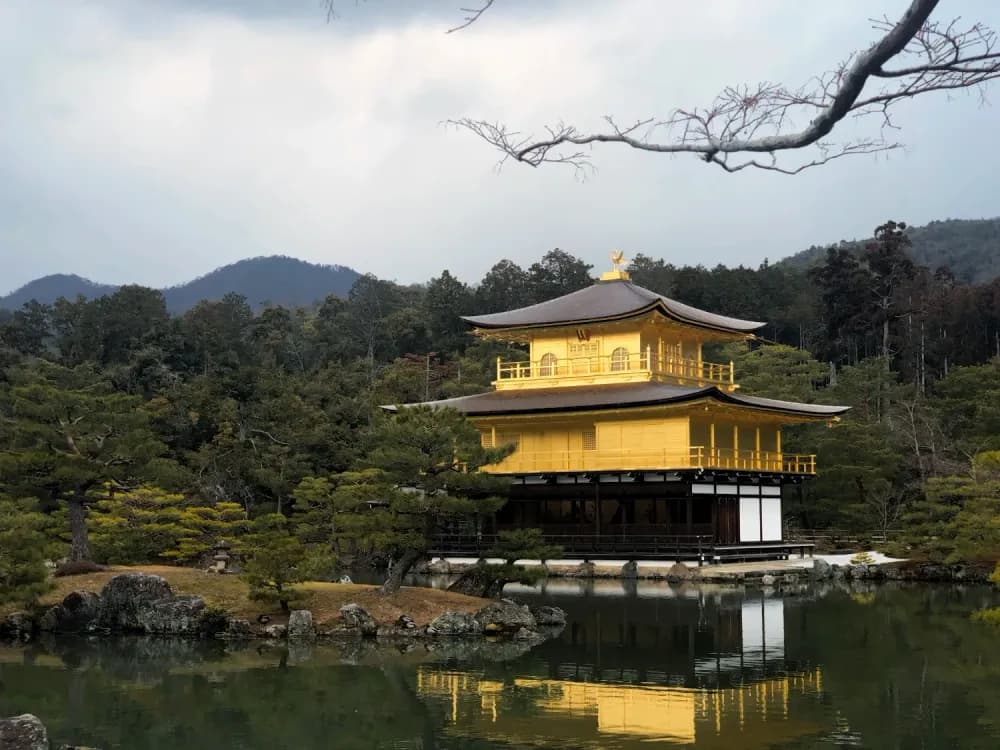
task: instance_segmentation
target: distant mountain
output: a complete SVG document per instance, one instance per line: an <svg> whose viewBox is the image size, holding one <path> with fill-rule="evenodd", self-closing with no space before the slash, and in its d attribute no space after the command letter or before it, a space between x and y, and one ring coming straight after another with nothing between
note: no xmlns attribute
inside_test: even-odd
<svg viewBox="0 0 1000 750"><path fill-rule="evenodd" d="M254 309L258 310L269 304L293 308L309 306L331 294L345 298L360 274L345 266L315 264L284 256L269 256L247 259L222 267L189 282L162 290L169 310L176 315L184 312L203 300L218 300L231 291L245 296ZM49 305L61 296L72 300L78 295L94 298L114 293L119 286L96 283L78 276L57 274L35 280L6 296L0 298L0 309L16 309L33 299Z"/></svg>
<svg viewBox="0 0 1000 750"><path fill-rule="evenodd" d="M910 228L908 232L912 243L911 254L915 261L932 269L942 266L948 266L957 279L968 282L987 282L1000 276L1000 218L976 220L954 220L934 221L924 226ZM814 246L782 260L781 264L799 268L809 268L825 258L827 246ZM865 240L842 240L838 245L860 249L865 245Z"/></svg>
<svg viewBox="0 0 1000 750"><path fill-rule="evenodd" d="M88 298L94 298L113 293L119 287L112 285L99 284L76 275L52 274L32 281L4 297L0 297L0 308L15 309L32 300L50 304L60 297L65 297L72 300L81 294Z"/></svg>

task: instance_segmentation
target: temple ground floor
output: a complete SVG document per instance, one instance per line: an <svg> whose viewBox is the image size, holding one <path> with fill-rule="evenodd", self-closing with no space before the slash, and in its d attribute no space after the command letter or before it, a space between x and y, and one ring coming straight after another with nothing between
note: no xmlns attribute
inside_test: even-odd
<svg viewBox="0 0 1000 750"><path fill-rule="evenodd" d="M701 472L624 472L595 474L513 475L509 501L493 517L443 530L430 551L439 556L486 556L494 545L498 533L507 529L540 528L548 543L562 547L564 557L588 560L697 560L704 563L725 560L778 559L805 552L807 547L785 538L782 522L782 486L797 485L805 478L783 474L716 474Z"/></svg>

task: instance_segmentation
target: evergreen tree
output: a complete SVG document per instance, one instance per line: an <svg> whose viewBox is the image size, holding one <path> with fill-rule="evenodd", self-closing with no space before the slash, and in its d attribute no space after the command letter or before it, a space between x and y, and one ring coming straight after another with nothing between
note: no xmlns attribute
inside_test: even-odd
<svg viewBox="0 0 1000 750"><path fill-rule="evenodd" d="M83 366L67 369L44 361L36 360L14 369L10 374L10 386L0 395L3 412L0 422L0 485L21 496L32 496L43 502L63 501L67 504L72 541L70 555L73 561L91 559L85 508L94 489L106 485L125 488L169 474L172 466L161 458L166 448L149 428L149 419L138 398L116 392L107 380L92 368Z"/></svg>
<svg viewBox="0 0 1000 750"><path fill-rule="evenodd" d="M0 495L0 605L11 603L27 606L33 605L39 597L52 588L45 562L50 547L44 533L47 523L45 516L38 512L34 501L15 501Z"/></svg>

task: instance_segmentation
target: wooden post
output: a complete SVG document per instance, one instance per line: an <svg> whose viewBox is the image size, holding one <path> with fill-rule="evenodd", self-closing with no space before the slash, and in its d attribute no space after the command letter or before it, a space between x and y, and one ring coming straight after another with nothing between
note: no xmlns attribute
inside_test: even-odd
<svg viewBox="0 0 1000 750"><path fill-rule="evenodd" d="M755 459L753 468L758 470L762 469L761 448L761 435L760 428L758 425L755 429Z"/></svg>
<svg viewBox="0 0 1000 750"><path fill-rule="evenodd" d="M734 424L733 429L733 446L734 464L734 468L740 468L739 463L740 458L739 455L739 428L737 424Z"/></svg>
<svg viewBox="0 0 1000 750"><path fill-rule="evenodd" d="M716 445L715 434L715 424L713 420L710 424L709 458L708 456L709 465L712 465L711 461L714 461Z"/></svg>
<svg viewBox="0 0 1000 750"><path fill-rule="evenodd" d="M501 376L501 361L502 361L499 355L496 360L496 379L499 380Z"/></svg>

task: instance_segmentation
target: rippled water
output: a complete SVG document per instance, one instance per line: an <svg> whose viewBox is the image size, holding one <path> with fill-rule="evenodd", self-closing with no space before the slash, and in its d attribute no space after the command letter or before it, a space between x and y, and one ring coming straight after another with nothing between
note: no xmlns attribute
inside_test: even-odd
<svg viewBox="0 0 1000 750"><path fill-rule="evenodd" d="M42 717L56 739L109 749L420 748L583 748L622 749L661 747L727 748L1000 748L1000 631L969 620L974 608L997 604L995 593L984 587L816 587L785 597L716 587L678 588L663 584L550 580L541 591L514 591L526 601L555 603L568 611L571 621L560 637L518 656L516 648L393 651L388 649L318 647L293 649L145 639L110 641L47 640L28 647L0 647L0 716L29 711Z"/></svg>

